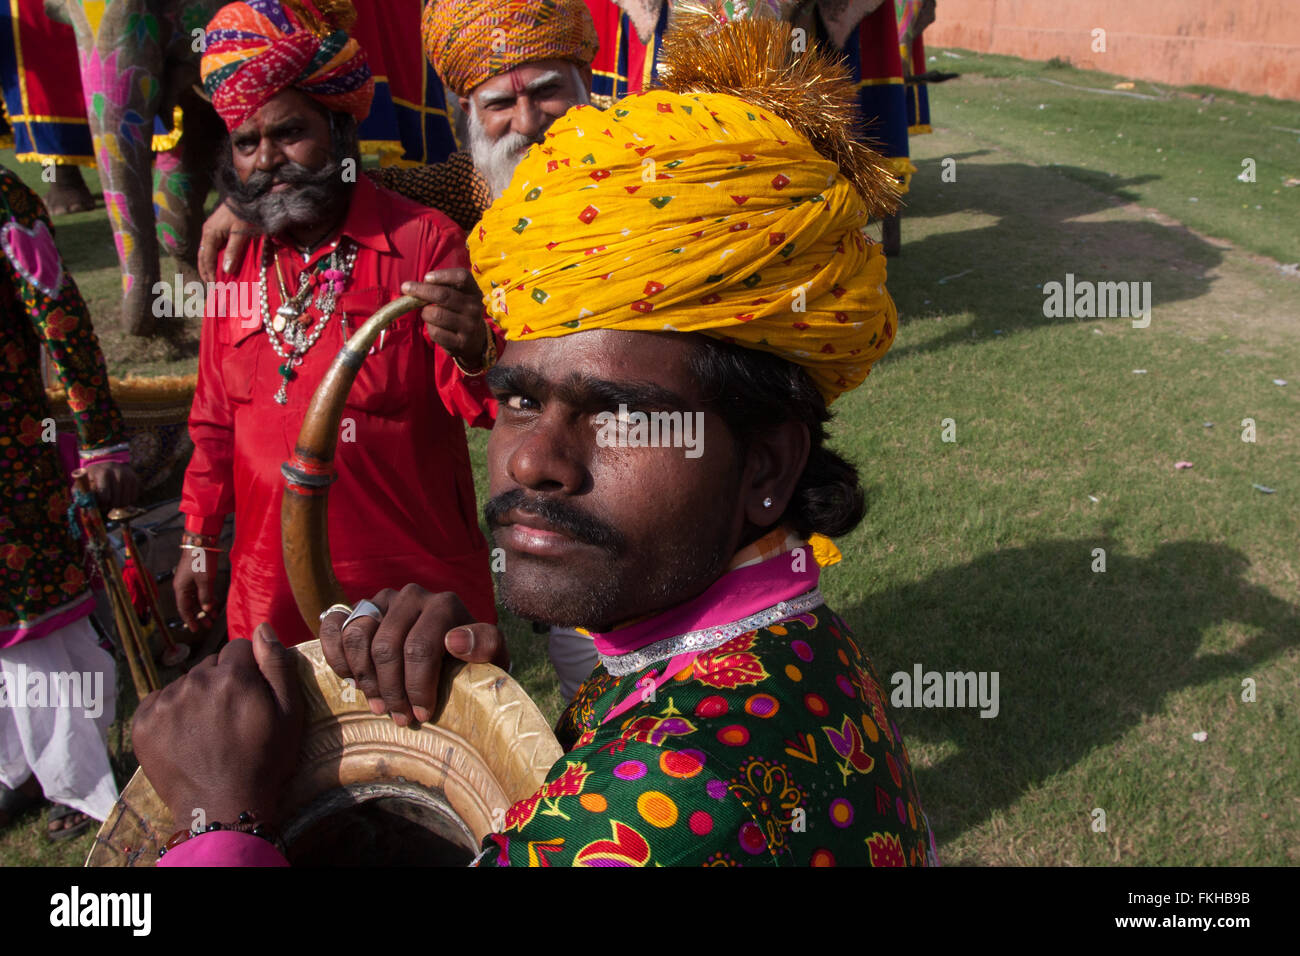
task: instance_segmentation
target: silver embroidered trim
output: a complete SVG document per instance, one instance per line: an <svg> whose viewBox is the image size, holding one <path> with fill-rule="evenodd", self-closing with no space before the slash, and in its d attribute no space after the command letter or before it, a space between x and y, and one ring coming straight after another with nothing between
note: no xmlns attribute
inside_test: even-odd
<svg viewBox="0 0 1300 956"><path fill-rule="evenodd" d="M601 661L612 676L620 677L635 673L659 661L671 659L681 653L694 652L698 653L714 649L743 634L809 611L824 604L824 599L818 588L807 593L741 619L724 625L696 630L658 641L639 650L620 655L610 656L601 655Z"/></svg>

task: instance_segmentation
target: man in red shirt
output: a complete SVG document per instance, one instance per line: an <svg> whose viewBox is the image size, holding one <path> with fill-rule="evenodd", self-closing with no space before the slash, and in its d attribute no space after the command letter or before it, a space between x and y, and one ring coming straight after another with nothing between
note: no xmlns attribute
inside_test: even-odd
<svg viewBox="0 0 1300 956"><path fill-rule="evenodd" d="M269 621L288 645L311 638L291 594L280 551L281 464L290 458L307 405L342 343L382 304L398 296L403 281L427 279L440 293L436 308L402 316L382 335L357 375L343 418L328 522L336 575L347 594L370 595L396 578L460 591L474 613L495 617L487 544L478 528L474 489L463 423L490 427L496 408L481 378L500 343L484 320L480 300L454 288L468 262L463 233L443 215L376 187L358 173L356 123L367 112L374 86L362 52L335 14L325 17L287 1L228 4L209 23L202 67L205 89L231 132L229 153L221 156L220 182L230 204L263 230L236 273L219 272L209 294L190 429L195 446L180 502L187 526L175 582L179 609L193 630L215 610L215 550L224 517L236 513L228 625L231 637L249 638L258 622Z"/></svg>

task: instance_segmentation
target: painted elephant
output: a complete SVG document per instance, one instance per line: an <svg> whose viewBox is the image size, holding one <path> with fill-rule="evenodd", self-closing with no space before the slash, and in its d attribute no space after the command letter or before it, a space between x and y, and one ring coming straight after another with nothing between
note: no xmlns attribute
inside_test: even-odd
<svg viewBox="0 0 1300 956"><path fill-rule="evenodd" d="M211 107L197 92L203 30L222 0L47 0L47 13L71 24L76 36L86 108L106 206L114 232L122 273L122 327L134 335L148 335L156 329L153 288L160 279L160 252L162 247L192 270L202 223L202 207L212 181L212 161L225 130ZM156 116L169 123L177 105L183 113L183 135L171 149L154 154L152 133Z"/></svg>

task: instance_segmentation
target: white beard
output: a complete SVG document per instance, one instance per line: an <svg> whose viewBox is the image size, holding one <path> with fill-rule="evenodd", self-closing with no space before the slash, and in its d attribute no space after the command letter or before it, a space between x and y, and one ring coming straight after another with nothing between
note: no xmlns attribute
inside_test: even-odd
<svg viewBox="0 0 1300 956"><path fill-rule="evenodd" d="M536 141L516 132L507 133L494 142L487 135L479 118L476 107L472 106L468 120L469 146L472 161L476 169L487 183L493 200L498 199L509 185L514 172L529 146L541 143L541 133Z"/></svg>
<svg viewBox="0 0 1300 956"><path fill-rule="evenodd" d="M494 142L487 136L480 119L476 102L472 98L467 119L470 156L475 167L487 183L493 200L499 198L509 185L515 170L529 146L544 143L545 129L541 130L533 141L521 134L510 132ZM591 101L577 67L571 63L566 65L571 73L572 88L576 91L576 105L587 105Z"/></svg>

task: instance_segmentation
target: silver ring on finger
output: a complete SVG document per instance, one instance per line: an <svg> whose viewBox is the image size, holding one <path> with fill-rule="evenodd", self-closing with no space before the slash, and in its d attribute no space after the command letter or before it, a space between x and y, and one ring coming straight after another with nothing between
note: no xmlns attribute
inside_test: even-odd
<svg viewBox="0 0 1300 956"><path fill-rule="evenodd" d="M352 607L343 603L337 603L332 605L319 615L319 620L322 622L329 615L336 612L341 612L347 615L352 613Z"/></svg>
<svg viewBox="0 0 1300 956"><path fill-rule="evenodd" d="M371 617L377 621L382 621L382 611L372 602L364 599L357 603L339 630L345 629L348 625L358 618L363 617Z"/></svg>

